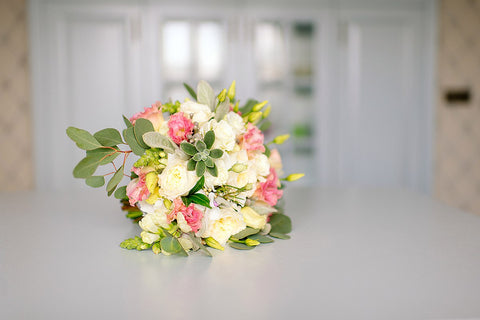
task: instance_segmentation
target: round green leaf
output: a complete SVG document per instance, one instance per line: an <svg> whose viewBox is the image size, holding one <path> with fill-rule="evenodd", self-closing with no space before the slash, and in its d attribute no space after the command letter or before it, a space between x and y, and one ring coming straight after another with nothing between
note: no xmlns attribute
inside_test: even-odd
<svg viewBox="0 0 480 320"><path fill-rule="evenodd" d="M271 215L269 223L271 224L271 233L277 233L286 234L292 231L291 219L287 216L283 214L276 213Z"/></svg>
<svg viewBox="0 0 480 320"><path fill-rule="evenodd" d="M140 146L145 149L149 148L149 146L145 143L143 139L143 135L148 132L154 131L154 128L152 123L148 120L143 118L140 118L135 121L134 130L134 134L137 141Z"/></svg>
<svg viewBox="0 0 480 320"><path fill-rule="evenodd" d="M229 245L231 247L240 250L250 250L256 248L253 246L247 246L247 245L242 243L230 242Z"/></svg>
<svg viewBox="0 0 480 320"><path fill-rule="evenodd" d="M86 184L91 187L97 188L102 186L105 184L105 180L103 176L91 176L87 178L86 179Z"/></svg>
<svg viewBox="0 0 480 320"><path fill-rule="evenodd" d="M123 135L125 139L125 140L130 147L133 153L139 156L141 156L145 153L145 149L140 146L137 141L135 137L134 131L134 127L129 127L123 131Z"/></svg>
<svg viewBox="0 0 480 320"><path fill-rule="evenodd" d="M98 148L102 146L88 131L81 129L80 129L73 127L69 127L66 131L67 135L75 142L78 147L84 150L92 150Z"/></svg>
<svg viewBox="0 0 480 320"><path fill-rule="evenodd" d="M123 186L121 187L120 187L115 191L114 196L117 199L121 200L125 198L127 198L126 191L126 187L128 186Z"/></svg>
<svg viewBox="0 0 480 320"><path fill-rule="evenodd" d="M121 181L123 179L124 169L123 164L114 174L108 183L106 188L109 194L110 195L116 187Z"/></svg>
<svg viewBox="0 0 480 320"><path fill-rule="evenodd" d="M86 156L88 157L83 158L75 167L73 171L73 174L75 178L86 178L94 174L99 165L99 159L94 157Z"/></svg>
<svg viewBox="0 0 480 320"><path fill-rule="evenodd" d="M161 248L166 252L172 254L181 254L182 252L186 254L184 250L179 242L176 238L171 236L167 236L160 241Z"/></svg>
<svg viewBox="0 0 480 320"><path fill-rule="evenodd" d="M99 159L99 165L104 165L109 163L113 161L119 154L119 153L109 148L97 148L99 149L90 150L86 152L87 156L94 157ZM115 146L112 147L116 149L116 150L120 150Z"/></svg>
<svg viewBox="0 0 480 320"><path fill-rule="evenodd" d="M270 243L274 242L274 240L267 236L257 233L257 234L252 235L248 237L250 239L259 241L261 243Z"/></svg>
<svg viewBox="0 0 480 320"><path fill-rule="evenodd" d="M108 146L112 147L117 145L123 143L123 140L118 130L111 128L106 128L95 133L94 135L95 139L99 142L104 146Z"/></svg>
<svg viewBox="0 0 480 320"><path fill-rule="evenodd" d="M270 232L269 235L275 238L287 240L291 238L289 235L281 233L274 232Z"/></svg>

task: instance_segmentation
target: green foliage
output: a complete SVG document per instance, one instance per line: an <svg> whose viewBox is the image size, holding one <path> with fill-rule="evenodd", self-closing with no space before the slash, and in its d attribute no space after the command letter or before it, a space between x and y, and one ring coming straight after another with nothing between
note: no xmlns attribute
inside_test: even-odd
<svg viewBox="0 0 480 320"><path fill-rule="evenodd" d="M194 233L192 232L188 232L187 235L193 243L197 245L201 251L205 253L207 256L212 257L212 255L208 250L202 243L202 242L199 238L195 237Z"/></svg>
<svg viewBox="0 0 480 320"><path fill-rule="evenodd" d="M152 148L160 148L164 150L168 153L174 153L177 147L176 146L171 140L167 137L166 136L154 131L150 131L152 132L148 132L143 135L143 140L145 144Z"/></svg>
<svg viewBox="0 0 480 320"><path fill-rule="evenodd" d="M215 108L215 101L216 97L214 92L211 86L205 81L201 80L198 84L197 87L197 100L199 103L207 105L213 112Z"/></svg>
<svg viewBox="0 0 480 320"><path fill-rule="evenodd" d="M215 135L214 131L210 130L209 131L205 133L204 140L203 140L208 150L209 149L213 146L213 145L215 141Z"/></svg>
<svg viewBox="0 0 480 320"><path fill-rule="evenodd" d="M264 121L260 124L259 128L261 131L265 131L270 128L272 124L271 121L265 120L267 121Z"/></svg>
<svg viewBox="0 0 480 320"><path fill-rule="evenodd" d="M193 88L188 85L189 84L183 83L184 86L188 92L192 97L195 100L197 100L197 95L193 89Z"/></svg>
<svg viewBox="0 0 480 320"><path fill-rule="evenodd" d="M192 195L196 193L200 190L201 190L204 185L205 179L203 175L196 183L194 187L189 191L188 195Z"/></svg>
<svg viewBox="0 0 480 320"><path fill-rule="evenodd" d="M121 181L123 179L124 169L123 164L114 174L108 183L106 189L110 196L114 190L115 190L117 186Z"/></svg>
<svg viewBox="0 0 480 320"><path fill-rule="evenodd" d="M151 166L152 167L157 168L162 165L161 164L160 160L162 159L162 154L163 152L159 149L154 148L152 149L147 149L145 152L134 164L135 167Z"/></svg>
<svg viewBox="0 0 480 320"><path fill-rule="evenodd" d="M103 165L107 164L111 162L118 157L119 153L115 151L119 151L118 147L114 146L113 147L111 147L115 149L107 148L99 148L92 150L87 151L86 153L88 157L91 157L99 160L99 165Z"/></svg>
<svg viewBox="0 0 480 320"><path fill-rule="evenodd" d="M172 102L168 102L163 104L162 106L162 110L163 112L167 112L171 114L177 113L179 109L181 104L179 101L175 101L174 103ZM196 93L194 99L196 100Z"/></svg>
<svg viewBox="0 0 480 320"><path fill-rule="evenodd" d="M271 151L269 147L265 144L264 143L265 150L264 154L268 157L270 157Z"/></svg>
<svg viewBox="0 0 480 320"><path fill-rule="evenodd" d="M210 149L213 144L215 140L215 134L212 129L205 134L204 140L198 140L195 145L184 141L180 144L180 148L184 151L186 155L191 157L187 164L187 169L191 171L195 170L198 177L203 176L206 170L213 176L218 176L218 170L213 160L214 159L219 158L223 155L223 151L219 149Z"/></svg>
<svg viewBox="0 0 480 320"><path fill-rule="evenodd" d="M100 159L98 157L88 156L84 158L74 167L73 174L75 178L87 178L94 174L100 163Z"/></svg>
<svg viewBox="0 0 480 320"><path fill-rule="evenodd" d="M248 237L250 239L259 241L261 243L270 243L274 242L274 240L265 235L262 235L258 233L253 235L252 235Z"/></svg>
<svg viewBox="0 0 480 320"><path fill-rule="evenodd" d="M223 119L230 110L230 101L227 97L227 99L220 103L217 107L215 113L215 120L220 121Z"/></svg>
<svg viewBox="0 0 480 320"><path fill-rule="evenodd" d="M243 116L251 112L252 112L253 107L259 102L257 100L249 99L244 106L239 109L239 110L242 114L242 116Z"/></svg>
<svg viewBox="0 0 480 320"><path fill-rule="evenodd" d="M128 186L123 186L118 188L117 188L114 194L114 196L115 198L120 200L125 199L127 198L126 191L126 187Z"/></svg>
<svg viewBox="0 0 480 320"><path fill-rule="evenodd" d="M102 147L102 145L97 140L97 139L88 132L86 130L80 129L73 127L69 127L66 131L67 135L73 140L80 149L87 150L91 150Z"/></svg>
<svg viewBox="0 0 480 320"><path fill-rule="evenodd" d="M162 251L163 251L169 254L177 254L183 256L188 256L188 255L183 248L177 238L176 238L172 236L167 232L165 232L166 236L162 240L161 238L160 244Z"/></svg>
<svg viewBox="0 0 480 320"><path fill-rule="evenodd" d="M283 214L277 213L271 215L269 223L270 223L271 227L270 235L273 233L287 234L287 233L291 232L292 228L291 219L287 216Z"/></svg>
<svg viewBox="0 0 480 320"><path fill-rule="evenodd" d="M126 216L127 218L134 219L141 217L143 214L143 212L139 211L131 211L126 214Z"/></svg>
<svg viewBox="0 0 480 320"><path fill-rule="evenodd" d="M229 246L235 249L242 250L250 250L256 248L253 246L249 246L243 243L231 242L229 242Z"/></svg>
<svg viewBox="0 0 480 320"><path fill-rule="evenodd" d="M91 187L97 188L102 186L105 184L105 180L104 176L91 176L86 178L86 184Z"/></svg>
<svg viewBox="0 0 480 320"><path fill-rule="evenodd" d="M139 146L145 149L147 149L150 147L144 142L143 138L143 135L148 132L154 131L154 128L152 123L148 120L143 118L140 118L136 120L134 127L134 135L136 139Z"/></svg>
<svg viewBox="0 0 480 320"><path fill-rule="evenodd" d="M269 235L275 238L286 240L290 239L291 237L289 235L281 233L275 232L270 232Z"/></svg>
<svg viewBox="0 0 480 320"><path fill-rule="evenodd" d="M134 132L134 127L129 127L123 131L123 136L125 140L131 149L133 153L139 156L143 155L145 151L145 148L141 147L137 141Z"/></svg>
<svg viewBox="0 0 480 320"><path fill-rule="evenodd" d="M185 196L182 197L182 200L185 205L185 206L189 206L192 202L193 203L209 208L211 208L209 198L203 194L197 193L191 195Z"/></svg>
<svg viewBox="0 0 480 320"><path fill-rule="evenodd" d="M111 128L107 128L97 132L94 134L94 138L104 146L107 146L112 147L123 143L123 140L120 134L116 129Z"/></svg>
<svg viewBox="0 0 480 320"><path fill-rule="evenodd" d="M129 119L123 115L123 120L125 124L127 127L128 128L133 126Z"/></svg>
<svg viewBox="0 0 480 320"><path fill-rule="evenodd" d="M233 238L238 239L243 239L252 235L256 234L260 231L259 229L255 229L250 227L247 227L238 233L232 236Z"/></svg>
<svg viewBox="0 0 480 320"><path fill-rule="evenodd" d="M135 249L140 251L141 250L145 250L150 248L151 246L150 244L144 243L140 237L136 236L133 238L127 239L123 241L120 245L121 248L132 250Z"/></svg>

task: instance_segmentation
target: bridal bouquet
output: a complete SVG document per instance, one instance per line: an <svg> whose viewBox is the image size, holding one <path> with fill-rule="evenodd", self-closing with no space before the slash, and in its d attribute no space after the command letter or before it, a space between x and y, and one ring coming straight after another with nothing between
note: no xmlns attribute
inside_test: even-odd
<svg viewBox="0 0 480 320"><path fill-rule="evenodd" d="M73 170L74 177L86 179L86 184L92 187L100 187L106 184L107 193L119 199L128 217L138 223L142 230L139 236L125 240L120 244L121 248L142 250L150 249L155 253L186 255L190 251L200 250L210 256L208 247L223 250L226 244L237 249L251 249L263 243L273 242L273 238L288 239L291 228L291 219L282 213L278 201L283 195L283 181L293 181L301 178L304 174L292 174L282 179L282 164L279 152L271 146L288 140L288 135L277 136L271 143L265 143L261 129L265 129L270 125L267 119L271 108L267 101L260 102L250 99L241 108L235 97L235 81L228 90L223 89L217 96L207 82L200 81L196 92L189 86L184 84L193 99L164 103L157 102L129 119L124 116L126 127L122 133L112 128L103 129L92 135L87 131L73 127L67 128L67 135L87 154ZM112 165L113 171L100 175L94 174L101 165ZM139 157L130 169L125 168L127 159L132 153ZM127 185L119 186L125 176L130 180Z"/></svg>

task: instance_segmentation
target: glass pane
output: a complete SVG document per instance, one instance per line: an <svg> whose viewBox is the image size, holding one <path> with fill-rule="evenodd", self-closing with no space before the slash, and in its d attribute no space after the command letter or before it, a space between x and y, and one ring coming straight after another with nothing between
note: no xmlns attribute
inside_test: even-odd
<svg viewBox="0 0 480 320"><path fill-rule="evenodd" d="M311 77L313 73L313 24L306 22L300 23L294 23L292 27L291 58L291 63L292 69L294 76L299 77Z"/></svg>
<svg viewBox="0 0 480 320"><path fill-rule="evenodd" d="M223 66L224 50L224 37L222 27L218 22L203 22L198 24L198 32L197 37L198 41L197 46L197 53L198 75L200 79L211 80L220 78Z"/></svg>
<svg viewBox="0 0 480 320"><path fill-rule="evenodd" d="M162 46L161 50L162 54L162 69L161 71L164 79L170 79L168 80L176 79L181 80L187 78L190 73L192 58L190 54L191 52L191 30L188 22L184 21L170 21L163 24L162 37Z"/></svg>
<svg viewBox="0 0 480 320"><path fill-rule="evenodd" d="M256 64L259 80L268 82L273 81L281 81L285 74L286 59L285 40L285 36L281 25L274 22L261 22L256 25L255 30L255 54Z"/></svg>

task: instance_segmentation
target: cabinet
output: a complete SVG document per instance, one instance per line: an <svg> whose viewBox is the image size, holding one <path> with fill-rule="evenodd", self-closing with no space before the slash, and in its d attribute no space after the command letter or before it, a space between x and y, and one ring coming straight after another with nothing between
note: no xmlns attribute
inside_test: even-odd
<svg viewBox="0 0 480 320"><path fill-rule="evenodd" d="M273 6L268 2L212 2L206 5L188 1L173 4L155 1L86 2L74 1L32 0L30 4L36 144L37 184L43 188L81 187L82 183L71 178L71 170L82 155L65 136L65 127L72 125L95 131L104 127L122 127L121 114L129 115L159 99L180 99L186 96L182 81L195 85L198 80L206 79L218 90L229 85L234 78L237 82L238 98L268 99L272 105L272 126L267 132L267 140L287 132L292 135L291 143L281 146L286 173L305 171L307 176L301 183L308 185L341 186L393 186L428 191L431 167L431 91L427 90L433 82L429 77L433 42L427 39L433 25L433 1L397 3L389 0L380 8L371 4L361 7L358 2L336 1L287 3L282 2Z"/></svg>

